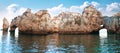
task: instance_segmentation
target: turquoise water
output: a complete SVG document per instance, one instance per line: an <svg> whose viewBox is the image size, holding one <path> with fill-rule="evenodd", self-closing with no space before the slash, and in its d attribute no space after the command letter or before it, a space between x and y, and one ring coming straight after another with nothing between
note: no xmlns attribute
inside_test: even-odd
<svg viewBox="0 0 120 53"><path fill-rule="evenodd" d="M29 52L33 53L37 52L42 53L120 53L120 35L110 34L109 34L107 38L103 38L101 39L98 34L94 35L89 34L87 35L60 35L56 33L57 34L43 35L31 35L19 34L19 36L14 36L16 35L12 34L6 32L0 31L0 53L31 53Z"/></svg>

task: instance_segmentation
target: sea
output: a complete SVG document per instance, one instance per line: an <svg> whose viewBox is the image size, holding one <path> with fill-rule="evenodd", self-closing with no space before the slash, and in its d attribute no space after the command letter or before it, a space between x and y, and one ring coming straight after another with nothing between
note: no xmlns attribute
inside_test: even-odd
<svg viewBox="0 0 120 53"><path fill-rule="evenodd" d="M46 35L33 35L23 34L19 34L19 32L10 33L9 31L4 31L0 30L0 53L120 53L120 35L114 34L108 34L106 38L102 38L98 35L100 34L92 34L76 35L61 35L57 33Z"/></svg>

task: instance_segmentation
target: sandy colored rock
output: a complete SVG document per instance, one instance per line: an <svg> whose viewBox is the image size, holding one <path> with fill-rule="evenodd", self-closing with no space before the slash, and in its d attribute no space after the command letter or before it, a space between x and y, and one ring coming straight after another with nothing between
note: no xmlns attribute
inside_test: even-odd
<svg viewBox="0 0 120 53"><path fill-rule="evenodd" d="M9 27L9 23L7 19L5 17L3 20L3 30L7 31Z"/></svg>
<svg viewBox="0 0 120 53"><path fill-rule="evenodd" d="M51 17L50 16L50 15L47 10L41 10L35 13L36 14L31 13L31 11L32 10L28 9L23 13L23 15L17 17L12 20L10 27L11 27L11 31L14 31L16 27L18 27L20 32L22 33L35 34L46 34L50 32L52 32L52 28L54 27L49 26Z"/></svg>
<svg viewBox="0 0 120 53"><path fill-rule="evenodd" d="M90 5L91 6L87 6L84 10L81 16L80 13L72 12L63 12L61 13L57 16L56 16L52 19L50 15L47 10L41 10L33 14L30 9L27 9L26 12L22 13L24 14L13 19L10 26L12 31L14 31L16 27L18 27L20 32L22 33L35 34L44 34L55 33L55 32L63 34L79 34L86 33L90 33L94 31L98 31L100 28L101 23L102 25L101 13L94 8L94 6Z"/></svg>
<svg viewBox="0 0 120 53"><path fill-rule="evenodd" d="M101 17L101 13L94 8L94 6L90 5L91 6L87 6L84 10L81 16L80 13L66 12L61 13L55 18L60 18L61 20L59 24L59 33L66 34L64 33L71 34L69 33L74 34L84 34L82 33L86 34L84 33L90 33L94 31L98 31L100 28L100 26L103 22Z"/></svg>

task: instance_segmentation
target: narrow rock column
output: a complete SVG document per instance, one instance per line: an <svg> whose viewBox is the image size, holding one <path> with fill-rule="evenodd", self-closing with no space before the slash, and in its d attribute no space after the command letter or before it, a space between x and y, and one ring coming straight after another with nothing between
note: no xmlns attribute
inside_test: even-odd
<svg viewBox="0 0 120 53"><path fill-rule="evenodd" d="M7 19L5 17L3 20L3 30L7 31L9 27L9 23Z"/></svg>

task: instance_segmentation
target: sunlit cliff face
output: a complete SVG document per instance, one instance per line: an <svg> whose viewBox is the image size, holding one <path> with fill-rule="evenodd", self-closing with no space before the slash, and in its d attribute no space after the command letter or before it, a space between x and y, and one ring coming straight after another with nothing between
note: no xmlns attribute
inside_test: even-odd
<svg viewBox="0 0 120 53"><path fill-rule="evenodd" d="M41 10L35 13L32 13L30 9L29 8L20 16L15 17L12 21L10 25L11 31L14 31L16 27L18 27L20 32L28 33L39 34L45 33L45 34L50 32L51 33L56 32L60 32L64 33L68 32L73 33L71 32L76 33L76 32L79 33L90 33L90 32L99 30L100 27L99 27L102 22L101 17L101 12L99 12L99 11L95 9L93 5L88 5L90 6L85 7L83 11L82 16L80 13L76 12L63 12L53 18L51 18L51 16L48 12L48 10Z"/></svg>

